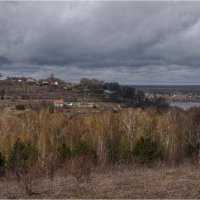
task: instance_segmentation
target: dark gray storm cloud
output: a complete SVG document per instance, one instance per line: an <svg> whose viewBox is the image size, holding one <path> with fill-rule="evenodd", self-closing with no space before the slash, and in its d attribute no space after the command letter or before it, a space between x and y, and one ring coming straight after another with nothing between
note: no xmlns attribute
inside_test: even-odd
<svg viewBox="0 0 200 200"><path fill-rule="evenodd" d="M117 81L128 84L200 84L200 42L199 38L200 32L200 2L100 2L83 1L79 2L0 2L0 71L5 75L22 75L33 76L37 78L54 73L61 78L71 81L76 81L83 77L93 77L109 81Z"/></svg>

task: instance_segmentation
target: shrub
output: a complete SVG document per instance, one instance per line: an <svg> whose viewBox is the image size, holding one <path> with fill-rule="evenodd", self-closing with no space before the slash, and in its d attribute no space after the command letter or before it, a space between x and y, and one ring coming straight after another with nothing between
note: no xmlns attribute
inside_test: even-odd
<svg viewBox="0 0 200 200"><path fill-rule="evenodd" d="M74 149L72 153L71 165L70 170L71 173L77 180L79 182L82 180L89 180L90 174L91 174L91 170L94 165L96 161L97 155L96 157L96 152L90 148L88 144L84 141L80 140Z"/></svg>
<svg viewBox="0 0 200 200"><path fill-rule="evenodd" d="M93 105L93 109L97 109L97 106L95 105Z"/></svg>
<svg viewBox="0 0 200 200"><path fill-rule="evenodd" d="M73 156L87 155L91 154L91 156L94 152L93 151L88 145L85 141L80 140L76 146L75 147L73 151Z"/></svg>
<svg viewBox="0 0 200 200"><path fill-rule="evenodd" d="M62 143L58 148L58 154L60 162L64 162L66 159L70 159L72 154L72 153L69 147L64 143Z"/></svg>
<svg viewBox="0 0 200 200"><path fill-rule="evenodd" d="M128 163L133 161L134 157L134 155L133 151L132 151L129 149L124 149L122 152L122 158L124 162L128 162Z"/></svg>
<svg viewBox="0 0 200 200"><path fill-rule="evenodd" d="M48 107L49 113L54 113L55 109L54 110L54 105L53 104L49 104ZM44 108L46 106L45 104Z"/></svg>
<svg viewBox="0 0 200 200"><path fill-rule="evenodd" d="M5 170L5 166L6 162L5 158L1 152L0 153L0 175L4 174Z"/></svg>
<svg viewBox="0 0 200 200"><path fill-rule="evenodd" d="M5 90L0 90L1 100L4 100Z"/></svg>
<svg viewBox="0 0 200 200"><path fill-rule="evenodd" d="M13 146L13 147L10 153L9 160L9 165L11 168L15 168L20 167L22 166L25 159L25 153L24 155L25 145L18 139Z"/></svg>
<svg viewBox="0 0 200 200"><path fill-rule="evenodd" d="M135 143L134 153L137 157L140 163L147 164L151 163L152 162L157 159L161 155L156 142L154 142L149 138L145 139L142 137Z"/></svg>
<svg viewBox="0 0 200 200"><path fill-rule="evenodd" d="M198 155L199 151L200 151L200 144L199 143L195 145L193 145L189 143L187 146L186 150L186 154L189 156Z"/></svg>
<svg viewBox="0 0 200 200"><path fill-rule="evenodd" d="M21 179L20 175L27 172L29 168L33 166L36 162L38 157L38 152L35 146L31 145L30 143L26 144L25 144L18 139L14 144L9 156L9 162L8 160L9 166L9 167L13 172L16 176L19 181Z"/></svg>
<svg viewBox="0 0 200 200"><path fill-rule="evenodd" d="M108 157L110 161L114 163L118 161L120 158L120 154L119 150L116 146L112 146L109 150L108 153Z"/></svg>
<svg viewBox="0 0 200 200"><path fill-rule="evenodd" d="M25 163L27 167L30 166L31 166L37 161L39 153L38 152L37 148L31 144L29 143L25 145L25 160L26 158L25 162L26 161Z"/></svg>
<svg viewBox="0 0 200 200"><path fill-rule="evenodd" d="M26 109L25 105L21 104L19 104L15 106L16 110L25 110Z"/></svg>
<svg viewBox="0 0 200 200"><path fill-rule="evenodd" d="M72 158L70 166L70 172L78 182L85 181L89 181L92 168L94 164L93 161L90 156L86 155L79 155L81 156L77 156L73 158Z"/></svg>

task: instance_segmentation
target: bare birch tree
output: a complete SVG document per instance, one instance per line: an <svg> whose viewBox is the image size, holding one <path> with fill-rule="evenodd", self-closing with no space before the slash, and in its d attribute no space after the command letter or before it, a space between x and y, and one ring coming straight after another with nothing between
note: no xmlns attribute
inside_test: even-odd
<svg viewBox="0 0 200 200"><path fill-rule="evenodd" d="M139 113L135 110L131 108L127 109L127 110L123 112L122 116L122 120L124 127L125 132L127 135L128 140L130 149L130 151L133 151L133 146L136 135L136 118L138 114Z"/></svg>

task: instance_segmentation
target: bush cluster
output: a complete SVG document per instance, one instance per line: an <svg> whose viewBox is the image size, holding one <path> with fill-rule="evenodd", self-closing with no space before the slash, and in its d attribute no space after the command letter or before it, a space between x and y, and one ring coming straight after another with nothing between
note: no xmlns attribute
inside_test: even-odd
<svg viewBox="0 0 200 200"><path fill-rule="evenodd" d="M147 164L157 159L161 156L161 153L156 142L153 141L149 138L144 139L146 138L141 137L135 144L134 153L141 164L142 163Z"/></svg>
<svg viewBox="0 0 200 200"><path fill-rule="evenodd" d="M19 104L15 106L15 109L18 110L25 110L26 108L26 106L22 104Z"/></svg>
<svg viewBox="0 0 200 200"><path fill-rule="evenodd" d="M58 148L58 155L60 162L63 162L67 160L72 159L79 156L88 156L94 159L96 159L96 151L89 147L89 146L86 141L80 140L77 144L74 149L71 150L65 143L62 143Z"/></svg>

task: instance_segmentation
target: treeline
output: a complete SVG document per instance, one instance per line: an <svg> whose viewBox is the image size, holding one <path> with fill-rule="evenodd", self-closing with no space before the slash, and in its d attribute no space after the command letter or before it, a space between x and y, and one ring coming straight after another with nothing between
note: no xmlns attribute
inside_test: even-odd
<svg viewBox="0 0 200 200"><path fill-rule="evenodd" d="M12 115L0 114L0 151L7 159L17 139L24 143L29 143L37 148L39 157L43 160L48 157L48 153L59 153L58 150L63 144L72 151L80 142L85 143L96 155L99 161L107 162L108 161L121 162L126 161L126 156L134 158L134 148L139 140L156 145L162 159L166 161L179 162L183 161L191 150L193 145L194 154L198 148L200 140L200 108L192 109L188 111L183 111L177 108L174 108L163 114L159 114L155 109L151 108L145 110L128 108L130 109L123 109L120 113L107 112L85 116L78 116L71 118L60 112L53 112L47 109L39 112L29 111L16 115ZM115 153L116 155L112 157Z"/></svg>
<svg viewBox="0 0 200 200"><path fill-rule="evenodd" d="M119 92L122 96L127 97L132 97L136 95L136 89L133 87L125 85L121 85L117 82L106 82L95 79L82 78L80 81L80 85L94 91L103 90L110 90ZM143 94L140 90L139 92L142 94L139 94L144 96L144 92Z"/></svg>
<svg viewBox="0 0 200 200"><path fill-rule="evenodd" d="M112 98L112 94L109 99L114 102L116 102L125 103L125 107L138 107L143 108L151 106L157 107L158 110L162 111L168 109L169 106L167 102L164 98L160 97L157 98L157 97L150 99L146 97L144 91L139 90L133 87L134 86L125 85L121 85L117 82L106 82L95 79L82 78L80 81L80 85L85 89L89 89L91 91L98 93L102 93L103 90L108 90L117 92L120 95L114 96Z"/></svg>
<svg viewBox="0 0 200 200"><path fill-rule="evenodd" d="M196 108L186 111L177 108L171 109L167 113L159 114L153 107L145 110L128 108L117 113L107 112L85 116L77 116L71 118L61 112L52 112L52 110L47 109L39 112L29 111L16 115L0 114L0 174L12 173L20 181L24 175L33 171L38 173L38 168L43 175L47 173L51 178L57 169L64 168L67 173L72 173L79 181L84 175L88 175L95 166L110 164L125 163L135 163L148 164L158 161L175 164L179 164L185 160L192 158L195 162L199 163L200 133L200 108Z"/></svg>

